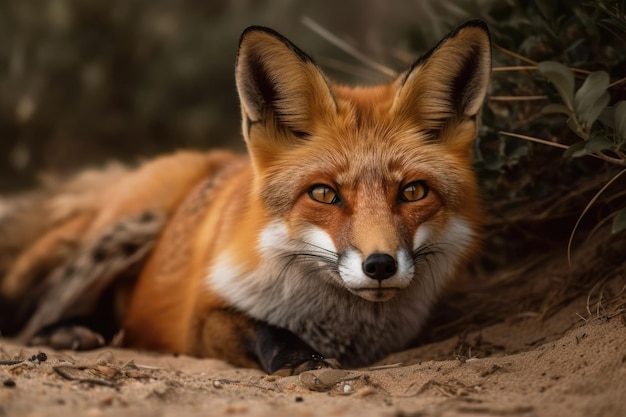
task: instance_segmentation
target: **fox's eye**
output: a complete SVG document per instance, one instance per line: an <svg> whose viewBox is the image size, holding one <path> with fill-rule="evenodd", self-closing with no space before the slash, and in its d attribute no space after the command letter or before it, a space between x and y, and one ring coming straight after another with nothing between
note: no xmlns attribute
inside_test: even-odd
<svg viewBox="0 0 626 417"><path fill-rule="evenodd" d="M328 204L336 204L339 200L336 191L330 187L326 185L321 184L317 184L312 186L309 190L308 195L314 200L321 203Z"/></svg>
<svg viewBox="0 0 626 417"><path fill-rule="evenodd" d="M423 181L415 181L405 186L400 192L399 199L404 202L414 202L425 198L428 194L428 189L426 185Z"/></svg>

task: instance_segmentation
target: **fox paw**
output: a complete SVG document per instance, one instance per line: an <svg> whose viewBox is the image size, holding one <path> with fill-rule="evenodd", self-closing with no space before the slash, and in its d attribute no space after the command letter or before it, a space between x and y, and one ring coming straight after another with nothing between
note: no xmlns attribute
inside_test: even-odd
<svg viewBox="0 0 626 417"><path fill-rule="evenodd" d="M106 343L105 338L100 334L84 326L76 325L65 325L61 326L50 326L41 330L28 341L29 346L48 346L54 349L61 350L89 350L104 346Z"/></svg>

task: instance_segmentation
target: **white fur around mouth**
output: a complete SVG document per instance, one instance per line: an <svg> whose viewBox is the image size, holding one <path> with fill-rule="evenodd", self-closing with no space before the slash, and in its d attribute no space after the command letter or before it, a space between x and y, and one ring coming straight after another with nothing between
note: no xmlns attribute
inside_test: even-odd
<svg viewBox="0 0 626 417"><path fill-rule="evenodd" d="M387 301L391 299L399 292L400 288L394 288L374 287L372 288L357 288L353 289L349 288L347 289L354 294L359 296L366 300L373 302L383 302Z"/></svg>
<svg viewBox="0 0 626 417"><path fill-rule="evenodd" d="M338 268L341 279L346 287L352 291L369 290L378 289L376 280L369 277L363 272L362 265L364 259L361 253L357 249L349 248L340 256ZM402 289L408 287L413 278L414 272L414 268L413 261L404 249L399 249L396 254L396 258L398 262L398 271L392 276L384 280L381 287L382 290L395 289Z"/></svg>

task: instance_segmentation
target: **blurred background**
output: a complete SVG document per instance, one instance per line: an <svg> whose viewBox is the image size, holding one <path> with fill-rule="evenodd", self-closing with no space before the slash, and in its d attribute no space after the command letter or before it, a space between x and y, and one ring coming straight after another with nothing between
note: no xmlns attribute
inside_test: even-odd
<svg viewBox="0 0 626 417"><path fill-rule="evenodd" d="M239 131L239 110L233 74L239 35L250 24L273 27L317 59L330 75L344 82L372 83L385 78L381 73L369 70L303 24L303 17L310 18L373 60L399 70L404 69L407 54L417 55L456 24L472 15L454 2L430 1L325 0L296 2L285 0L0 0L0 192L12 192L34 184L38 174L45 172L68 173L82 166L98 164L111 158L130 161L179 148L244 147Z"/></svg>

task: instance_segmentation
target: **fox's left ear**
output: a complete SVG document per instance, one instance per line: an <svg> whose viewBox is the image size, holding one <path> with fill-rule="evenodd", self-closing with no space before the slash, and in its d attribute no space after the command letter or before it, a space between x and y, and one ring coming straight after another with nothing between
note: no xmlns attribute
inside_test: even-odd
<svg viewBox="0 0 626 417"><path fill-rule="evenodd" d="M451 122L460 123L464 120L474 120L479 113L486 93L491 71L491 44L488 29L484 22L477 20L471 20L457 28L411 66L409 70L400 75L397 81L398 87L393 109L397 114L415 119L423 130L435 134Z"/></svg>

